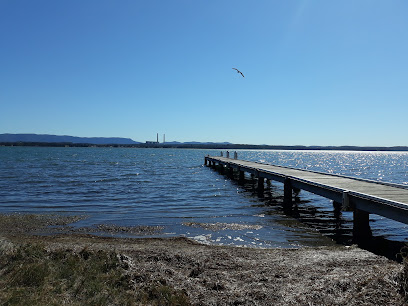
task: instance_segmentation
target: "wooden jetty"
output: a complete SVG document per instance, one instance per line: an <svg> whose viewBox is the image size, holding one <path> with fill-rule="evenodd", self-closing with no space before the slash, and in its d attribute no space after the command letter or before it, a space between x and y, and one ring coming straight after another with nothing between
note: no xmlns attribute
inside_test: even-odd
<svg viewBox="0 0 408 306"><path fill-rule="evenodd" d="M232 175L234 171L238 172L240 181L244 179L245 172L250 174L258 180L258 190L262 193L264 186L264 180L270 180L277 181L284 184L284 199L283 204L285 211L290 211L292 207L294 191L297 194L301 189L333 200L334 209L342 210L353 211L353 239L356 241L367 238L371 236L371 230L369 224L369 214L375 214L407 224L408 224L408 186L397 184L380 182L344 176L273 165L242 160L238 160L235 153L234 158L229 158L229 154L225 157L205 156L205 165L210 166L216 166L221 170Z"/></svg>

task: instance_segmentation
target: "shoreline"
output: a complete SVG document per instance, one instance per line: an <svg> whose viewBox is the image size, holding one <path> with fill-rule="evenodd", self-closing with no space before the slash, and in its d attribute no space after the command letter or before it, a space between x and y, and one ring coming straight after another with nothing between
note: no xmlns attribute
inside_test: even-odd
<svg viewBox="0 0 408 306"><path fill-rule="evenodd" d="M50 225L67 223L72 219L64 217L55 217L53 222L46 218L42 222L40 217L26 216L25 220L18 215L7 215L8 224L3 222L0 228L0 251L7 253L21 245L40 245L47 250L47 254L53 254L62 250L71 254L81 254L85 251L106 253L114 252L127 268L120 272L128 276L130 292L138 292L144 288L159 286L167 288L177 296L182 295L187 303L205 305L248 305L252 304L265 305L297 305L318 304L377 305L381 304L404 305L403 297L400 293L399 279L404 265L353 246L307 247L295 249L265 249L224 246L204 245L186 238L124 238L104 237L87 234L73 234L65 233L41 236L32 233ZM4 222L4 215L0 215Z"/></svg>
<svg viewBox="0 0 408 306"><path fill-rule="evenodd" d="M408 146L392 146L388 147L384 146L350 146L346 145L340 146L323 146L313 145L309 146L303 145L265 145L243 144L221 143L156 143L151 144L147 143L123 144L116 143L108 144L110 143L103 144L80 142L81 143L67 142L48 142L26 141L0 141L0 147L88 147L111 148L148 148L171 149L189 149L234 150L281 150L330 151L343 151L382 152L408 152Z"/></svg>

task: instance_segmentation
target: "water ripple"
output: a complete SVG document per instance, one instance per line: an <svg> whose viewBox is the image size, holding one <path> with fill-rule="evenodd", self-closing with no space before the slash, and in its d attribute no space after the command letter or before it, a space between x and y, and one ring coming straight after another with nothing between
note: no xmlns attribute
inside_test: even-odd
<svg viewBox="0 0 408 306"><path fill-rule="evenodd" d="M296 245L327 244L327 240L314 229L284 215L272 202L279 202L280 187L274 187L275 198L268 204L234 182L203 166L204 155L219 155L219 150L141 149L107 148L62 148L0 147L0 212L25 212L86 214L88 218L80 221L78 226L89 226L105 223L129 226L163 226L167 229L160 235L182 235L190 237L203 237L213 243L243 245L292 247ZM237 155L242 159L331 173L404 184L408 184L408 152L350 152L318 151L271 151L241 150ZM332 206L330 201L302 192L302 209L311 216L320 216L321 222L315 225L324 231L333 227ZM405 240L408 236L407 226L384 219L373 217L375 232ZM220 227L218 232L207 233L205 227L191 227L182 224L242 224L258 228L254 233L238 233L236 228ZM344 213L344 227L347 231L351 216Z"/></svg>

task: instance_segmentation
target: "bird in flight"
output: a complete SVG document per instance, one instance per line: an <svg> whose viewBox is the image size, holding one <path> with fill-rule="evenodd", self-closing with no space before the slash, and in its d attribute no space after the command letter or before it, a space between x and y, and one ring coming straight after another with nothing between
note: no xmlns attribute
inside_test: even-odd
<svg viewBox="0 0 408 306"><path fill-rule="evenodd" d="M236 68L231 68L237 71L237 73L241 74L242 76L243 77L244 77L243 73Z"/></svg>

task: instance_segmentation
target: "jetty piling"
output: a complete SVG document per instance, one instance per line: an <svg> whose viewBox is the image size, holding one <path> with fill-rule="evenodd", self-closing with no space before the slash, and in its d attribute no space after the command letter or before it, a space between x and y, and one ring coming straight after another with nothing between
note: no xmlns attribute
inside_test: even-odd
<svg viewBox="0 0 408 306"><path fill-rule="evenodd" d="M283 184L284 194L283 207L284 211L290 213L293 208L293 196L304 190L333 200L334 213L336 217L340 217L342 211L353 211L353 240L357 243L372 236L369 220L369 214L377 214L396 221L408 224L408 186L397 184L380 182L331 174L254 162L239 160L235 151L234 158L229 158L229 151L227 157L223 157L222 151L220 157L206 156L204 164L211 167L219 166L220 173L224 173L224 166L227 170L228 177L233 178L234 168L238 173L238 180L244 181L245 173L249 173L253 182L257 181L256 188L259 194L263 194L266 182L277 181Z"/></svg>
<svg viewBox="0 0 408 306"><path fill-rule="evenodd" d="M293 200L293 192L291 180L289 178L285 178L284 183L284 199L283 203L284 211L289 212L292 210Z"/></svg>
<svg viewBox="0 0 408 306"><path fill-rule="evenodd" d="M242 182L245 180L245 172L241 170L237 170L239 171L239 181Z"/></svg>

